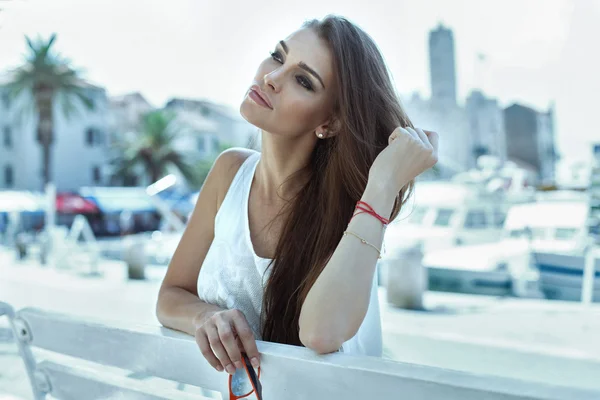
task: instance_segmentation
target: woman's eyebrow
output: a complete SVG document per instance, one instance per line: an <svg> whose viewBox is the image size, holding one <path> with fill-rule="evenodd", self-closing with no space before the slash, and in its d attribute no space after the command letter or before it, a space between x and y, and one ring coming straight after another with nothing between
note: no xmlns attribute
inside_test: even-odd
<svg viewBox="0 0 600 400"><path fill-rule="evenodd" d="M325 87L323 81L317 72L313 69L303 62L299 62L298 65L301 68L305 70L315 77L321 84L322 85L324 89ZM279 43L283 49L286 54L286 56L289 52L289 48L286 43L282 40Z"/></svg>

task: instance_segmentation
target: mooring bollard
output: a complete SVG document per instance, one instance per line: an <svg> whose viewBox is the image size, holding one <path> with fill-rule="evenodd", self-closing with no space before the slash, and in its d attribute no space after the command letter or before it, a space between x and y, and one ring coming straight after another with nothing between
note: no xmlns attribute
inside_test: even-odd
<svg viewBox="0 0 600 400"><path fill-rule="evenodd" d="M427 288L427 271L422 265L423 254L420 244L412 247L397 247L387 253L386 257L381 260L385 263L386 275L387 301L394 306L409 309L423 309L423 294Z"/></svg>
<svg viewBox="0 0 600 400"><path fill-rule="evenodd" d="M15 243L15 247L17 252L17 256L19 260L23 260L27 257L28 249L28 239L25 233L20 233L16 235Z"/></svg>
<svg viewBox="0 0 600 400"><path fill-rule="evenodd" d="M124 249L123 259L127 266L128 278L134 280L141 280L145 279L146 253L144 239L126 237L128 238L123 239L123 251Z"/></svg>

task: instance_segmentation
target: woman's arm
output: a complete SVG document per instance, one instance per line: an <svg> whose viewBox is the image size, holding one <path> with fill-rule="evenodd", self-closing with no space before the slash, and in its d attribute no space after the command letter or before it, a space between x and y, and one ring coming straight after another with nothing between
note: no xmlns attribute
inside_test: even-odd
<svg viewBox="0 0 600 400"><path fill-rule="evenodd" d="M205 318L209 317L212 313L225 310L217 306L201 301L198 296L178 286L162 286L159 295L159 299L156 313L160 323L164 326L173 329L184 332L190 335L194 336L198 325L200 325Z"/></svg>
<svg viewBox="0 0 600 400"><path fill-rule="evenodd" d="M343 343L355 335L363 321L368 309L376 264L379 255L377 251L350 234L342 237L335 251L309 292L302 306L299 322L301 343L321 354L337 351ZM356 233L367 241L380 249L383 241L384 228L381 222L369 214L359 214L352 219L347 230ZM384 216L390 215L396 196L368 186L361 200L371 205L378 214Z"/></svg>
<svg viewBox="0 0 600 400"><path fill-rule="evenodd" d="M302 343L320 353L327 353L335 351L346 341L354 336L362 323L368 309L370 291L378 254L376 250L365 244L353 235L344 235L333 254L308 294L302 307L299 324ZM420 174L437 163L438 145L438 133L407 127L397 127L389 137L389 144L375 159L370 169L367 187L361 200L371 205L378 214L384 216L390 216L395 198L401 189ZM384 230L380 221L367 214L360 214L353 218L347 229L380 249L383 239Z"/></svg>
<svg viewBox="0 0 600 400"><path fill-rule="evenodd" d="M167 272L160 289L156 309L156 314L160 323L167 327L194 335L197 324L212 313L224 310L219 307L202 301L198 298L197 287L197 282L201 266L214 237L214 222L221 199L229 186L238 168L251 153L244 149L231 149L222 153L214 163L199 194L197 202L181 239L170 262Z"/></svg>
<svg viewBox="0 0 600 400"><path fill-rule="evenodd" d="M196 205L172 259L160 290L156 307L157 318L164 326L182 331L194 336L201 352L211 366L220 371L226 370L230 374L234 374L237 368L243 368L241 352L245 352L257 369L259 365L260 357L252 330L242 312L235 309L227 310L200 300L197 291L197 282L200 270L214 237L214 223L218 208L241 164L253 152L245 149L230 149L221 154L215 162L202 188Z"/></svg>

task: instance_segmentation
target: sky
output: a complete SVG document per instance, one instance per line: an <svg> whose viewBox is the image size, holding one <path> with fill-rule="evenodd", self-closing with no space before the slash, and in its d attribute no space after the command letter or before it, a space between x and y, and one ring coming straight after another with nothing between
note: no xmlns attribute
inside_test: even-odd
<svg viewBox="0 0 600 400"><path fill-rule="evenodd" d="M307 0L296 2L265 0L246 1L160 0L8 0L0 3L0 73L21 63L26 49L24 35L48 37L53 31L57 33L56 49L84 71L84 76L93 83L106 88L109 95L118 95L139 90L153 105L161 106L171 97L203 98L238 107L251 82L257 67L279 41L300 27L305 20L333 13L344 16L360 26L374 39L382 52L399 92L407 95L416 91L429 97L428 32L442 23L454 31L457 68L458 101L462 104L472 88L482 88L488 96L497 98L502 107L518 102L544 111L554 102L557 148L563 157L561 168L590 159L592 141L600 141L600 124L596 120L600 103L600 50L600 0L371 0L367 1ZM486 55L483 61L478 61L478 53Z"/></svg>

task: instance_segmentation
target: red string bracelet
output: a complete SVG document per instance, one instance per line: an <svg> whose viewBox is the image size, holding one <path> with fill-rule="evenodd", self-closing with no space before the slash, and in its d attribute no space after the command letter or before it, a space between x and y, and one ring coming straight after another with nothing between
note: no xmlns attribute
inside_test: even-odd
<svg viewBox="0 0 600 400"><path fill-rule="evenodd" d="M362 201L358 201L355 210L355 212L352 217L350 221L357 215L365 213L371 215L377 219L384 224L384 226L389 224L389 220L383 217L376 212L375 211L368 203ZM356 210L361 210L357 213Z"/></svg>

